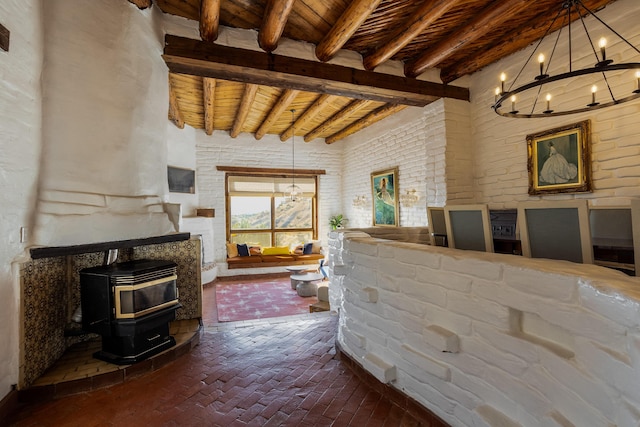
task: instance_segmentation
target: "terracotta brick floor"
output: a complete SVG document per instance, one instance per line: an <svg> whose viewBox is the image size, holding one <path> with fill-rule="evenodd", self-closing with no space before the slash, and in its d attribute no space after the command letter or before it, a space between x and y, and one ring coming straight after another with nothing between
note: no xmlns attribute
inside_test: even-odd
<svg viewBox="0 0 640 427"><path fill-rule="evenodd" d="M434 425L429 422L421 422L360 380L346 364L336 358L334 345L337 317L329 313L317 313L285 318L267 319L259 321L206 325L199 345L173 362L155 371L119 384L21 408L11 425L20 426L330 426L389 426Z"/></svg>

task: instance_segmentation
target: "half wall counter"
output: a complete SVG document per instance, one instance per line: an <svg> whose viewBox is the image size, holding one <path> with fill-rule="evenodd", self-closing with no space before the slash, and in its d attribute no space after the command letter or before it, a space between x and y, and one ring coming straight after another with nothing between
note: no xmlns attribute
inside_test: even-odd
<svg viewBox="0 0 640 427"><path fill-rule="evenodd" d="M560 261L472 251L376 239L363 232L344 231L329 233L328 271L330 278L330 305L340 316L337 343L340 350L379 381L411 398L453 426L535 425L574 426L637 426L640 415L640 279L603 267Z"/></svg>

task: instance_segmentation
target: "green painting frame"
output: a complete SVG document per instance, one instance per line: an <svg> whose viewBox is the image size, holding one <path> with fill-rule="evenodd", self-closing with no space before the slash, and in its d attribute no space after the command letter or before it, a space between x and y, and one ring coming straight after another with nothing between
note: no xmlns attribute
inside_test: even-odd
<svg viewBox="0 0 640 427"><path fill-rule="evenodd" d="M372 204L373 206L373 226L388 226L395 227L399 226L399 208L398 197L399 193L398 182L398 167L392 168L371 173Z"/></svg>

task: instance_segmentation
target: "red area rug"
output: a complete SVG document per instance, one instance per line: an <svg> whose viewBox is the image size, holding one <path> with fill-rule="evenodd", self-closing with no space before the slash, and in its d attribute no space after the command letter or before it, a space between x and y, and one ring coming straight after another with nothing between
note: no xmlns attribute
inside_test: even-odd
<svg viewBox="0 0 640 427"><path fill-rule="evenodd" d="M237 281L229 283L219 283L215 285L218 316L218 322L224 322L268 318L309 313L309 305L318 302L317 297L299 297L296 291L291 289L289 276L284 278Z"/></svg>

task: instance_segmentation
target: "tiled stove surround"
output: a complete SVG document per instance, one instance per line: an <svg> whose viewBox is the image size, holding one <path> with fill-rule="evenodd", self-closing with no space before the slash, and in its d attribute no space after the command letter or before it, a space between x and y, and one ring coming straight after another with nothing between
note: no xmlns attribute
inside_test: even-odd
<svg viewBox="0 0 640 427"><path fill-rule="evenodd" d="M104 252L97 252L28 260L22 264L20 270L21 298L21 341L19 389L27 388L40 376L59 359L70 345L95 336L96 335L65 336L65 329L72 325L71 318L75 310L80 304L80 280L79 271L84 268L101 265L104 258ZM117 262L121 262L138 259L161 259L175 261L177 265L179 300L182 306L176 313L176 320L195 319L202 317L201 255L201 242L198 237L187 240L140 246L119 250Z"/></svg>
<svg viewBox="0 0 640 427"><path fill-rule="evenodd" d="M640 418L640 279L602 267L552 260L453 249L374 239L364 232L330 232L328 265L331 307L340 313L338 340L341 349L381 382L386 383L416 400L453 426L637 426Z"/></svg>

